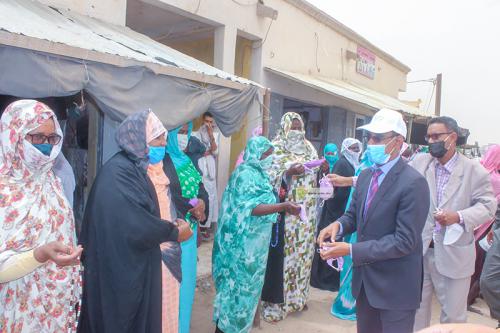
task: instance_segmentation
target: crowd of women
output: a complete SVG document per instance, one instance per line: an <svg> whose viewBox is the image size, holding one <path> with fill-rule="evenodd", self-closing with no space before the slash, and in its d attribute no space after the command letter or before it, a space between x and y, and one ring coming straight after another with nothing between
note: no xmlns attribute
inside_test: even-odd
<svg viewBox="0 0 500 333"><path fill-rule="evenodd" d="M20 100L9 105L2 115L0 123L0 332L180 332L189 333L196 283L198 225L208 220L210 203L197 159L204 154L204 146L192 134L192 122L168 132L153 111L142 111L127 117L117 129L116 138L120 151L102 166L88 198L81 232L77 241L72 208L54 166L61 150L63 136L54 112L45 104L32 100ZM336 144L326 144L321 160L315 148L305 137L304 123L298 113L288 112L283 116L277 136L271 141L256 132L249 140L241 160L231 176L222 198L213 248L212 269L216 292L213 314L216 332L234 333L249 332L256 313L269 322L284 320L288 314L306 309L310 286L339 292L332 305L331 313L341 319L356 320L355 301L351 293L352 263L349 256L336 263L323 261L319 256L315 242L318 232L343 214L350 200L351 187L337 187L325 197L321 191L327 174L350 177L371 166L370 159L362 151L362 143L355 139L345 139L339 153ZM345 241L357 242L355 233Z"/></svg>

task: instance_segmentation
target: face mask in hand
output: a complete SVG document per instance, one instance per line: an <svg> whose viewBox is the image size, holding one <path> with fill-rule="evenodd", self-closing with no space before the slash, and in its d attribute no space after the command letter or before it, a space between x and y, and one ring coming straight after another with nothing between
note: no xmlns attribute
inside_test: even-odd
<svg viewBox="0 0 500 333"><path fill-rule="evenodd" d="M185 134L179 134L177 135L178 145L180 150L183 151L185 150L188 144L188 136Z"/></svg>

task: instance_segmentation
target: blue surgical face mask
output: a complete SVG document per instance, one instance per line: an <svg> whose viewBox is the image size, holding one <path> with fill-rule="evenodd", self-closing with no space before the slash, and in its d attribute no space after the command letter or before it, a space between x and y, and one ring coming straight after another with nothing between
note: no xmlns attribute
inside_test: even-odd
<svg viewBox="0 0 500 333"><path fill-rule="evenodd" d="M35 148L39 150L41 153L47 156L50 156L51 152L53 148L53 145L51 144L45 143L43 144L32 144Z"/></svg>
<svg viewBox="0 0 500 333"><path fill-rule="evenodd" d="M328 154L324 156L326 160L330 165L334 165L339 159L338 155L336 152L335 155L328 155Z"/></svg>
<svg viewBox="0 0 500 333"><path fill-rule="evenodd" d="M378 165L382 165L386 164L389 160L390 159L390 155L389 153L385 153L386 147L392 140L387 143L387 144L377 145L369 145L368 144L366 153L371 163Z"/></svg>
<svg viewBox="0 0 500 333"><path fill-rule="evenodd" d="M265 171L269 170L272 167L273 163L273 155L271 155L262 160L260 160L260 164L261 168Z"/></svg>
<svg viewBox="0 0 500 333"><path fill-rule="evenodd" d="M187 134L179 134L177 135L178 145L180 150L183 151L187 148L189 139L188 138Z"/></svg>
<svg viewBox="0 0 500 333"><path fill-rule="evenodd" d="M160 162L164 159L166 147L164 146L149 146L149 151L148 155L150 163L152 164L156 164Z"/></svg>

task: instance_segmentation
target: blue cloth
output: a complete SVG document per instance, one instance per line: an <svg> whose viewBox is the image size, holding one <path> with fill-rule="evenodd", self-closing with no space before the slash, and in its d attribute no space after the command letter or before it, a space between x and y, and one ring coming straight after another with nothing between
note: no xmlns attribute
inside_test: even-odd
<svg viewBox="0 0 500 333"><path fill-rule="evenodd" d="M182 281L180 287L179 312L179 333L189 333L190 329L190 323L192 312L192 307L194 300L196 284L197 258L197 231L196 227L193 231L193 236L188 240L180 244L182 252L181 257L181 261Z"/></svg>
<svg viewBox="0 0 500 333"><path fill-rule="evenodd" d="M325 145L323 153L324 158L325 158L329 165L329 170L330 174L332 172L335 165L339 159L338 152L338 148L335 144L331 143L329 143ZM334 153L334 155L329 155L326 153Z"/></svg>
<svg viewBox="0 0 500 333"><path fill-rule="evenodd" d="M166 151L170 156L175 167L177 169L190 163L191 161L187 155L181 150L179 148L177 137L178 133L182 126L180 126L168 132L167 141ZM188 122L188 140L191 136L193 126L192 122Z"/></svg>
<svg viewBox="0 0 500 333"><path fill-rule="evenodd" d="M345 256L343 269L340 274L340 286L338 294L331 307L331 314L343 320L356 320L356 300L352 294L352 274L353 264L351 256ZM355 173L355 176L359 176L360 173L367 168L372 167L372 165L365 154L362 159L360 164ZM356 232L344 237L344 242L351 244L357 243L357 232ZM356 189L352 187L346 207L346 211L350 205L352 199L353 193ZM339 227L342 227L341 223Z"/></svg>

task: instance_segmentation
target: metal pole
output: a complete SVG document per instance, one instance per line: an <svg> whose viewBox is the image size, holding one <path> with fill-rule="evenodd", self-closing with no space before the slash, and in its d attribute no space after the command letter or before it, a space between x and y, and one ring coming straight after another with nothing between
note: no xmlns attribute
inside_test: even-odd
<svg viewBox="0 0 500 333"><path fill-rule="evenodd" d="M435 114L436 116L440 116L441 114L441 99L442 79L442 75L443 74L439 73L436 78L436 88L435 107Z"/></svg>
<svg viewBox="0 0 500 333"><path fill-rule="evenodd" d="M263 100L262 124L263 136L268 138L269 134L269 127L270 111L271 93L270 89L266 89Z"/></svg>

